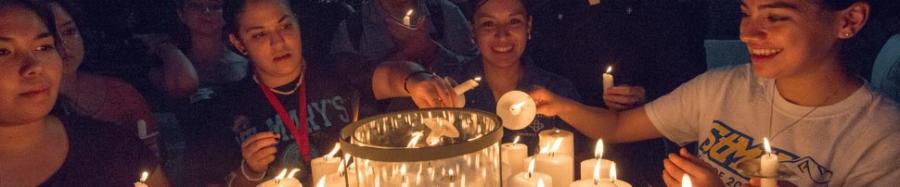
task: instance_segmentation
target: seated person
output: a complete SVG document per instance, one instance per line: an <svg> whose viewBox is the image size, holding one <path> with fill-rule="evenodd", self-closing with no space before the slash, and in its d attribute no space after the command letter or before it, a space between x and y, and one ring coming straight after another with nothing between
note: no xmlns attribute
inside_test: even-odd
<svg viewBox="0 0 900 187"><path fill-rule="evenodd" d="M684 149L678 154L671 154L664 162L663 180L669 185L679 185L683 174L688 174L696 186L723 186L758 185L758 178L741 172L741 162L757 162L762 153L763 138L768 138L781 163L794 174L789 181L781 181L780 185L813 186L889 186L900 183L900 170L896 170L900 156L900 150L893 143L900 141L900 111L897 103L873 91L865 81L849 71L840 51L847 40L852 38L866 23L870 8L866 1L789 0L785 1L745 0L742 4L741 39L749 47L752 63L707 72L681 86L671 93L638 108L619 112L587 106L541 89L532 92L532 96L538 104L539 113L558 116L589 135L613 142L627 142L662 137L681 143L699 141L697 158Z"/></svg>
<svg viewBox="0 0 900 187"><path fill-rule="evenodd" d="M295 176L306 186L311 186L310 159L322 156L332 149L337 141L341 129L353 120L358 113L357 106L358 92L347 84L330 64L306 61L303 56L300 28L287 0L241 0L225 4L224 15L227 23L226 29L230 43L242 54L249 59L253 72L241 81L226 85L209 99L196 103L193 111L197 114L192 120L184 123L200 126L204 133L197 137L188 153L187 162L192 164L188 172L198 176L188 178L208 184L228 184L232 186L254 186L277 175L280 170L286 168L297 168L302 170Z"/></svg>
<svg viewBox="0 0 900 187"><path fill-rule="evenodd" d="M64 67L59 50L63 49L55 28L53 14L46 5L24 0L2 0L0 4L0 65L2 87L0 87L0 164L0 174L3 186L132 186L141 176L142 171L150 172L149 178L145 183L151 186L168 186L164 173L159 167L153 153L141 144L140 140L130 132L118 126L72 115L61 108L64 101L57 98Z"/></svg>
<svg viewBox="0 0 900 187"><path fill-rule="evenodd" d="M181 46L185 54L188 58L196 71L199 81L199 85L200 89L212 86L217 86L241 80L248 74L248 63L246 59L233 51L225 44L225 40L223 28L225 24L222 15L222 0L179 0L177 3L177 10L179 21L184 28L183 33L179 33Z"/></svg>
<svg viewBox="0 0 900 187"><path fill-rule="evenodd" d="M88 72L78 70L84 59L85 50L81 32L75 20L79 20L77 10L70 1L51 0L50 7L54 15L56 26L62 40L64 68L63 81L60 86L60 93L70 101L75 113L102 121L118 125L130 130L141 138L148 138L144 140L154 151L158 151L156 136L146 137L157 132L156 121L144 99L130 84L115 78L93 74ZM137 124L140 119L146 122L144 134L139 134Z"/></svg>

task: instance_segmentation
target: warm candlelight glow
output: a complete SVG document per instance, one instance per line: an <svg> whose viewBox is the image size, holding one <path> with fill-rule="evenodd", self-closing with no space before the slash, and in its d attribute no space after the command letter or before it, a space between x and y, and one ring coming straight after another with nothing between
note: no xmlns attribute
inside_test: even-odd
<svg viewBox="0 0 900 187"><path fill-rule="evenodd" d="M287 174L288 170L287 169L283 169L275 178L276 181L280 181L280 180L284 179Z"/></svg>
<svg viewBox="0 0 900 187"><path fill-rule="evenodd" d="M528 170L527 169L528 175L529 179L533 174L535 165L535 158L532 158L529 163Z"/></svg>
<svg viewBox="0 0 900 187"><path fill-rule="evenodd" d="M772 153L772 149L769 142L767 138L764 137L764 150L766 154L770 154Z"/></svg>
<svg viewBox="0 0 900 187"><path fill-rule="evenodd" d="M482 79L482 77L481 76L477 76L472 79L476 81L481 81Z"/></svg>
<svg viewBox="0 0 900 187"><path fill-rule="evenodd" d="M598 140L595 146L594 154L595 158L599 160L603 155L604 151L603 139L599 139Z"/></svg>
<svg viewBox="0 0 900 187"><path fill-rule="evenodd" d="M407 11L405 15L407 17L409 17L413 15L414 11L415 10L411 9Z"/></svg>
<svg viewBox="0 0 900 187"><path fill-rule="evenodd" d="M537 183L537 187L544 187L545 185L543 179L544 178L539 178Z"/></svg>
<svg viewBox="0 0 900 187"><path fill-rule="evenodd" d="M563 140L563 138L556 138L554 143L550 150L550 153L554 153L557 152L562 144Z"/></svg>
<svg viewBox="0 0 900 187"><path fill-rule="evenodd" d="M606 69L606 73L611 73L612 69L612 66L608 66L607 71Z"/></svg>
<svg viewBox="0 0 900 187"><path fill-rule="evenodd" d="M610 174L610 178L612 181L616 181L617 180L616 165L614 162L610 165L610 171L609 176Z"/></svg>
<svg viewBox="0 0 900 187"><path fill-rule="evenodd" d="M411 136L413 136L412 137L407 145L407 148L414 148L417 143L418 145L418 142L424 134L422 131L418 131L420 132L413 132Z"/></svg>
<svg viewBox="0 0 900 187"><path fill-rule="evenodd" d="M521 112L523 107L525 106L526 102L527 101L521 101L519 102L514 104L510 106L510 108L511 114L515 115L519 115Z"/></svg>
<svg viewBox="0 0 900 187"><path fill-rule="evenodd" d="M331 152L330 152L324 156L326 161L327 160L328 160L334 156L340 149L340 144L336 143L334 148L333 148Z"/></svg>
<svg viewBox="0 0 900 187"><path fill-rule="evenodd" d="M513 141L512 143L515 144L519 142L520 138L520 136L516 136Z"/></svg>
<svg viewBox="0 0 900 187"><path fill-rule="evenodd" d="M149 177L149 173L147 171L143 171L145 172L142 172L140 179L141 184L142 183L146 182L146 181Z"/></svg>
<svg viewBox="0 0 900 187"><path fill-rule="evenodd" d="M689 175L685 174L682 177L682 187L692 187L692 183L690 178Z"/></svg>
<svg viewBox="0 0 900 187"><path fill-rule="evenodd" d="M297 175L295 174L301 170L296 168L294 169L292 169L286 177L287 178L294 178L295 175Z"/></svg>
<svg viewBox="0 0 900 187"><path fill-rule="evenodd" d="M595 164L593 172L593 179L595 184L599 183L600 177L601 179L600 174L602 160L598 160Z"/></svg>
<svg viewBox="0 0 900 187"><path fill-rule="evenodd" d="M326 176L322 176L318 181L319 181L317 185L315 186L318 187L326 187Z"/></svg>

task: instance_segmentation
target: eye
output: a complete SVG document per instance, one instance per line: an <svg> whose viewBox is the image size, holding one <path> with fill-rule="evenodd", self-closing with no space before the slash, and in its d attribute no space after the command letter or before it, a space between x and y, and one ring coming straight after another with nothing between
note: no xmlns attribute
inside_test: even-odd
<svg viewBox="0 0 900 187"><path fill-rule="evenodd" d="M0 49L0 56L5 56L11 54L11 51L7 49Z"/></svg>
<svg viewBox="0 0 900 187"><path fill-rule="evenodd" d="M785 16L773 15L769 15L767 18L768 21L771 22L776 22L788 20L789 18Z"/></svg>
<svg viewBox="0 0 900 187"><path fill-rule="evenodd" d="M56 48L52 45L42 45L38 47L34 50L36 51L40 51L42 52L49 51L54 49Z"/></svg>
<svg viewBox="0 0 900 187"><path fill-rule="evenodd" d="M266 36L266 33L262 32L258 33L256 33L251 35L251 38L256 39L262 38L262 37Z"/></svg>
<svg viewBox="0 0 900 187"><path fill-rule="evenodd" d="M485 21L480 24L483 27L492 27L496 25L495 22L491 21Z"/></svg>
<svg viewBox="0 0 900 187"><path fill-rule="evenodd" d="M283 30L289 30L293 28L293 24L284 24L282 27Z"/></svg>
<svg viewBox="0 0 900 187"><path fill-rule="evenodd" d="M510 24L517 25L522 23L524 22L520 19L512 19L511 21L510 19Z"/></svg>

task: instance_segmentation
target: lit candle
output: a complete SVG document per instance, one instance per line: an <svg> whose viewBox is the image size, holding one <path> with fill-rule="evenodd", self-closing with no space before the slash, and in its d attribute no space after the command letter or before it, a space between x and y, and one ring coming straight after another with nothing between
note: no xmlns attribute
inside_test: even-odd
<svg viewBox="0 0 900 187"><path fill-rule="evenodd" d="M599 171L598 176L608 176L608 173L605 171L609 171L610 167L613 162L611 160L603 159L602 158L604 152L604 148L602 139L599 139L595 146L594 154L594 158L585 160L580 163L580 180L590 179L593 167L597 164L599 164Z"/></svg>
<svg viewBox="0 0 900 187"><path fill-rule="evenodd" d="M510 113L513 115L519 115L521 112L526 103L525 101L521 101L521 102L516 103L510 106Z"/></svg>
<svg viewBox="0 0 900 187"><path fill-rule="evenodd" d="M524 171L525 159L527 156L527 145L519 143L520 137L516 136L512 143L501 144L501 161L504 166L508 167L510 174L517 173Z"/></svg>
<svg viewBox="0 0 900 187"><path fill-rule="evenodd" d="M301 170L297 169L292 169L288 175L287 170L288 169L283 169L275 178L271 179L259 184L257 187L302 187L302 185L300 181L293 177L299 171Z"/></svg>
<svg viewBox="0 0 900 187"><path fill-rule="evenodd" d="M536 163L536 171L549 174L553 180L553 187L568 187L573 181L574 174L573 161L572 157L558 152L561 145L564 140L563 138L557 138L549 147L542 148L541 152L533 157Z"/></svg>
<svg viewBox="0 0 900 187"><path fill-rule="evenodd" d="M548 145L554 141L561 138L563 142L556 153L559 154L566 155L571 158L575 157L574 156L574 134L569 131L553 128L555 129L546 130L539 132L539 145Z"/></svg>
<svg viewBox="0 0 900 187"><path fill-rule="evenodd" d="M778 159L777 155L772 152L771 146L767 138L764 138L764 153L761 158L761 165L760 169L761 181L761 187L777 187L777 175Z"/></svg>
<svg viewBox="0 0 900 187"><path fill-rule="evenodd" d="M453 88L454 92L458 95L462 95L466 92L478 86L480 81L481 81L481 77L477 76L472 79L466 81L458 85Z"/></svg>
<svg viewBox="0 0 900 187"><path fill-rule="evenodd" d="M682 187L692 187L692 183L690 178L688 174L683 174L682 178L682 182L681 183Z"/></svg>
<svg viewBox="0 0 900 187"><path fill-rule="evenodd" d="M591 179L587 178L583 178L580 180L576 181L569 186L571 187L615 187L615 184L611 181L613 180L603 180L601 177L601 162L595 162L595 164L593 167L592 177Z"/></svg>
<svg viewBox="0 0 900 187"><path fill-rule="evenodd" d="M322 177L337 172L341 164L341 159L333 156L338 152L340 148L340 144L335 144L335 146L331 152L322 157L316 158L311 161L312 169L313 184L317 184Z"/></svg>
<svg viewBox="0 0 900 187"><path fill-rule="evenodd" d="M134 185L136 187L150 187L145 183L148 178L149 178L149 173L147 171L143 171L145 172L142 172L141 176L138 182L135 182Z"/></svg>
<svg viewBox="0 0 900 187"><path fill-rule="evenodd" d="M403 18L403 24L408 27L412 27L412 17L414 13L414 11L415 10L411 9L407 11Z"/></svg>
<svg viewBox="0 0 900 187"><path fill-rule="evenodd" d="M519 173L509 178L508 183L508 187L527 187L544 186L545 183L548 186L553 186L553 181L550 175L535 171L535 159L531 159L529 163L528 170Z"/></svg>
<svg viewBox="0 0 900 187"><path fill-rule="evenodd" d="M605 73L604 72L602 76L603 84L603 89L604 91L613 86L614 86L614 78L612 74L611 75L612 70L612 66L608 66L608 67Z"/></svg>

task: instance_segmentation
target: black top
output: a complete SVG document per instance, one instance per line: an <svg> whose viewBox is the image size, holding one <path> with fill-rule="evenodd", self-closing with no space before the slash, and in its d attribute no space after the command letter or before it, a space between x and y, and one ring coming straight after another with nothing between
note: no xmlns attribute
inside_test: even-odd
<svg viewBox="0 0 900 187"><path fill-rule="evenodd" d="M67 118L62 120L69 142L69 150L61 167L46 181L40 185L49 187L62 186L133 186L133 183L138 181L143 171L153 172L158 164L157 158L135 135L126 130L114 125L86 118Z"/></svg>
<svg viewBox="0 0 900 187"><path fill-rule="evenodd" d="M239 168L242 159L240 145L246 139L259 132L273 131L281 135L280 142L277 146L276 160L269 166L266 179L270 179L285 168L297 168L302 169L297 176L306 186L312 185L309 179L311 170L308 163L303 161L293 137L266 98L251 75L244 80L234 83L215 93L211 99L200 102L194 107L195 121L186 124L202 125L205 130L189 145L193 147L189 150L187 163L191 164L189 173L196 176L189 180L202 180L208 183L221 183L229 173ZM350 123L352 119L352 103L357 92L347 81L329 68L308 66L311 68L306 70L305 81L307 93L307 116L311 158L320 157L332 149L337 141L341 128ZM298 120L298 90L290 95L275 94L293 120ZM276 90L290 90L296 83L290 83Z"/></svg>

